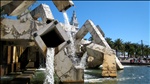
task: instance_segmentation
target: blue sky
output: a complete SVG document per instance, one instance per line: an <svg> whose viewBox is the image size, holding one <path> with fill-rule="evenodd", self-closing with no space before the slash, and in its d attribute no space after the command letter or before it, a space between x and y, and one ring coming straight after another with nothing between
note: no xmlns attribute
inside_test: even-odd
<svg viewBox="0 0 150 84"><path fill-rule="evenodd" d="M69 19L71 19L73 10L77 11L76 12L77 18L79 23L79 27L81 27L85 22L85 21L89 19L93 21L95 25L99 25L102 29L104 32L106 37L110 37L113 40L120 38L125 42L130 41L134 43L140 43L141 40L143 40L143 43L149 45L150 45L150 6L150 2L146 1L73 1L75 6L68 9L67 12ZM30 7L33 9L37 6L42 3L48 4L50 7L54 18L61 22L64 22L63 14L60 12L58 10L54 5L52 1L38 1ZM89 33L85 38L89 38L90 37Z"/></svg>

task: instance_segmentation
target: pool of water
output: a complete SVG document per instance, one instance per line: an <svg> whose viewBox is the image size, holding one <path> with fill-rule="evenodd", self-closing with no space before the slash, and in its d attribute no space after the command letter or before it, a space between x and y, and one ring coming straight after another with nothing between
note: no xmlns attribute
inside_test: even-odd
<svg viewBox="0 0 150 84"><path fill-rule="evenodd" d="M103 78L99 75L97 75L101 73L101 70L85 70L84 78L85 84L94 84L92 83L97 84L150 84L150 67L146 66L123 66L125 67L124 70L120 70L116 73L118 73L118 76L115 78Z"/></svg>
<svg viewBox="0 0 150 84"><path fill-rule="evenodd" d="M116 73L118 73L118 76L115 78L103 78L101 75L101 71L102 73L101 69L88 69L84 70L84 83L80 83L83 84L150 84L150 66L126 66L125 64L124 68L125 66L124 70L120 70ZM42 69L38 69L33 77L33 79L32 79L30 84L43 84L45 79L45 70L44 68ZM1 82L0 84L9 84L8 80L12 80L12 79L14 75L8 75L10 76L5 76L1 78L1 81L3 81L3 83ZM60 84L58 79L57 76L54 76L55 80L55 84ZM80 84L78 83L73 83L75 84ZM72 83L68 83L71 84L72 84Z"/></svg>

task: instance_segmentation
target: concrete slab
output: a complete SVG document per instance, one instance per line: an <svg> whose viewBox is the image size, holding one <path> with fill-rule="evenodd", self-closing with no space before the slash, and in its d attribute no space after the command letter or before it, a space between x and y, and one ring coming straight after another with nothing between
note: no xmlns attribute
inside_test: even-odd
<svg viewBox="0 0 150 84"><path fill-rule="evenodd" d="M52 0L54 4L61 13L63 10L65 11L69 8L74 5L74 4L71 0L63 1Z"/></svg>
<svg viewBox="0 0 150 84"><path fill-rule="evenodd" d="M24 0L20 1L12 1L6 5L3 6L4 12L4 13L12 16L16 16L19 15L25 11L29 6L35 2L35 0L29 1L30 0L27 1Z"/></svg>

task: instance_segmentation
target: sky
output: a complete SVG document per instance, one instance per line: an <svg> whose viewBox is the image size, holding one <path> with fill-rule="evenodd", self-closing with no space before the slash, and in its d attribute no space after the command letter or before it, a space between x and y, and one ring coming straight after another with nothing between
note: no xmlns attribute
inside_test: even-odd
<svg viewBox="0 0 150 84"><path fill-rule="evenodd" d="M106 37L112 38L113 41L119 38L123 40L123 42L127 42L129 41L133 43L141 43L141 40L143 40L143 43L147 45L150 45L150 5L150 1L73 1L74 5L74 6L70 8L66 11L70 21L72 16L73 11L77 12L76 13L79 24L80 29L84 23L89 19L92 20L95 25L99 25L105 34L105 38ZM37 2L30 7L31 11L33 9L42 3L49 5L53 15L55 19L56 19L60 22L64 23L64 21L63 14L60 12L58 10L55 6L52 1L35 1ZM90 36L90 34L89 34L84 37L88 39Z"/></svg>

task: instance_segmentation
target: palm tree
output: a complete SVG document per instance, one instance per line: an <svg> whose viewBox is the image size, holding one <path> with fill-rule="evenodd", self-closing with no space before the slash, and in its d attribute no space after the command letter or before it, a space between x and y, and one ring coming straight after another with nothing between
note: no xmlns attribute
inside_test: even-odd
<svg viewBox="0 0 150 84"><path fill-rule="evenodd" d="M125 47L125 52L127 52L128 53L128 57L129 57L129 51L131 42L126 42L124 43Z"/></svg>
<svg viewBox="0 0 150 84"><path fill-rule="evenodd" d="M135 52L135 48L133 43L131 43L129 47L129 52L130 56L134 56Z"/></svg>
<svg viewBox="0 0 150 84"><path fill-rule="evenodd" d="M143 55L147 57L147 59L149 54L150 56L150 47L148 45L144 45L143 48Z"/></svg>
<svg viewBox="0 0 150 84"><path fill-rule="evenodd" d="M137 43L132 43L132 44L134 47L134 55L135 57L140 56L141 56L141 45Z"/></svg>
<svg viewBox="0 0 150 84"><path fill-rule="evenodd" d="M120 39L116 39L114 42L114 48L116 51L116 55L118 52L119 51L123 51L123 46L124 48L123 43L123 41L119 38Z"/></svg>
<svg viewBox="0 0 150 84"><path fill-rule="evenodd" d="M111 38L107 37L105 39L111 48L114 48L114 43Z"/></svg>

